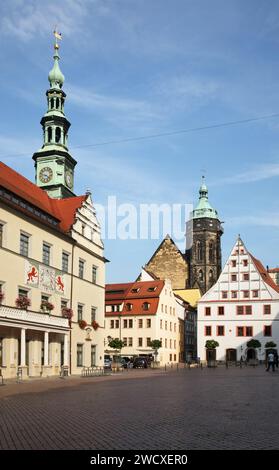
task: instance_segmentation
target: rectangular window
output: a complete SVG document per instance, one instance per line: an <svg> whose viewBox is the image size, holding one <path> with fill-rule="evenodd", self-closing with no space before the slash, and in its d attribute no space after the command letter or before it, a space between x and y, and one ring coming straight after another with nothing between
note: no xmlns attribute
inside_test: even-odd
<svg viewBox="0 0 279 470"><path fill-rule="evenodd" d="M258 298L259 296L259 291L257 290L253 290L252 293L253 298Z"/></svg>
<svg viewBox="0 0 279 470"><path fill-rule="evenodd" d="M82 367L83 365L83 344L77 344L77 367Z"/></svg>
<svg viewBox="0 0 279 470"><path fill-rule="evenodd" d="M133 339L134 338L130 337L128 339L128 346L131 347L133 346Z"/></svg>
<svg viewBox="0 0 279 470"><path fill-rule="evenodd" d="M224 310L224 306L218 306L218 315L224 315L225 311Z"/></svg>
<svg viewBox="0 0 279 470"><path fill-rule="evenodd" d="M243 261L243 266L246 267L248 266L248 261L249 260L245 259Z"/></svg>
<svg viewBox="0 0 279 470"><path fill-rule="evenodd" d="M119 329L119 320L115 320L115 328Z"/></svg>
<svg viewBox="0 0 279 470"><path fill-rule="evenodd" d="M224 336L225 332L224 334L224 326L219 326L218 324L217 329L217 336Z"/></svg>
<svg viewBox="0 0 279 470"><path fill-rule="evenodd" d="M3 224L0 223L0 247L4 246L3 245L3 226L4 228Z"/></svg>
<svg viewBox="0 0 279 470"><path fill-rule="evenodd" d="M83 279L84 277L84 268L85 262L83 260L79 259L79 278Z"/></svg>
<svg viewBox="0 0 279 470"><path fill-rule="evenodd" d="M110 328L113 329L114 329L114 320L110 320Z"/></svg>
<svg viewBox="0 0 279 470"><path fill-rule="evenodd" d="M28 257L29 253L29 240L30 236L25 234L21 232L20 235L20 254L24 256Z"/></svg>
<svg viewBox="0 0 279 470"><path fill-rule="evenodd" d="M172 349L172 339L170 339L170 349Z"/></svg>
<svg viewBox="0 0 279 470"><path fill-rule="evenodd" d="M249 327L251 326L247 327L246 326L245 336L249 336L249 337L253 336L253 327Z"/></svg>
<svg viewBox="0 0 279 470"><path fill-rule="evenodd" d="M251 315L252 313L252 305L247 305L245 308L245 314L247 315Z"/></svg>
<svg viewBox="0 0 279 470"><path fill-rule="evenodd" d="M128 320L126 319L125 318L123 323L124 323L123 327L126 328L128 327Z"/></svg>
<svg viewBox="0 0 279 470"><path fill-rule="evenodd" d="M237 306L237 315L243 315L244 313L244 306Z"/></svg>
<svg viewBox="0 0 279 470"><path fill-rule="evenodd" d="M129 328L133 328L133 320L131 319L129 319Z"/></svg>
<svg viewBox="0 0 279 470"><path fill-rule="evenodd" d="M164 328L163 327L163 320L160 320L160 329Z"/></svg>
<svg viewBox="0 0 279 470"><path fill-rule="evenodd" d="M146 322L146 326L147 328L151 328L151 319L147 319Z"/></svg>
<svg viewBox="0 0 279 470"><path fill-rule="evenodd" d="M238 292L236 291L231 291L231 298L235 299L236 298L238 297Z"/></svg>
<svg viewBox="0 0 279 470"><path fill-rule="evenodd" d="M270 325L265 325L264 328L264 336L272 336L272 326Z"/></svg>
<svg viewBox="0 0 279 470"><path fill-rule="evenodd" d="M172 331L172 322L170 322L170 331Z"/></svg>
<svg viewBox="0 0 279 470"><path fill-rule="evenodd" d="M78 321L81 321L83 318L83 306L82 304L78 304L77 309L78 317Z"/></svg>
<svg viewBox="0 0 279 470"><path fill-rule="evenodd" d="M249 273L243 273L243 281L248 281L249 279Z"/></svg>
<svg viewBox="0 0 279 470"><path fill-rule="evenodd" d="M235 274L231 274L231 282L236 282L237 280L237 275Z"/></svg>
<svg viewBox="0 0 279 470"><path fill-rule="evenodd" d="M143 338L138 338L138 346L141 347L142 347L143 343Z"/></svg>
<svg viewBox="0 0 279 470"><path fill-rule="evenodd" d="M62 299L61 302L61 311L63 308L67 308L68 302L67 300Z"/></svg>
<svg viewBox="0 0 279 470"><path fill-rule="evenodd" d="M222 299L227 299L228 297L228 292L226 291L222 291Z"/></svg>
<svg viewBox="0 0 279 470"><path fill-rule="evenodd" d="M146 345L147 347L151 347L151 338L146 338Z"/></svg>
<svg viewBox="0 0 279 470"><path fill-rule="evenodd" d="M63 251L62 254L62 271L67 272L68 272L69 266L69 254Z"/></svg>
<svg viewBox="0 0 279 470"><path fill-rule="evenodd" d="M28 295L28 290L20 288L18 290L18 297L26 297L27 299Z"/></svg>
<svg viewBox="0 0 279 470"><path fill-rule="evenodd" d="M127 346L127 337L124 337L123 340L124 346Z"/></svg>
<svg viewBox="0 0 279 470"><path fill-rule="evenodd" d="M93 264L92 269L92 283L95 284L97 283L97 268L98 270L97 266L94 266Z"/></svg>
<svg viewBox="0 0 279 470"><path fill-rule="evenodd" d="M211 336L211 326L205 326L205 336Z"/></svg>
<svg viewBox="0 0 279 470"><path fill-rule="evenodd" d="M45 243L43 243L42 261L44 264L49 265L50 265L50 254L51 248L49 244Z"/></svg>
<svg viewBox="0 0 279 470"><path fill-rule="evenodd" d="M167 339L165 339L165 348L167 348Z"/></svg>
<svg viewBox="0 0 279 470"><path fill-rule="evenodd" d="M167 321L165 321L165 330L167 330Z"/></svg>
<svg viewBox="0 0 279 470"><path fill-rule="evenodd" d="M138 321L138 326L139 328L143 328L143 321L144 320L140 319Z"/></svg>
<svg viewBox="0 0 279 470"><path fill-rule="evenodd" d="M164 310L164 305L162 303L161 305L161 310L162 314Z"/></svg>
<svg viewBox="0 0 279 470"><path fill-rule="evenodd" d="M96 366L96 347L95 345L91 345L91 367Z"/></svg>
<svg viewBox="0 0 279 470"><path fill-rule="evenodd" d="M264 314L267 315L267 314L271 314L271 305L269 304L267 304L263 306L264 310Z"/></svg>
<svg viewBox="0 0 279 470"><path fill-rule="evenodd" d="M169 355L170 359L170 363L172 360L172 354Z"/></svg>
<svg viewBox="0 0 279 470"><path fill-rule="evenodd" d="M205 307L205 316L210 316L211 314L211 307Z"/></svg>
<svg viewBox="0 0 279 470"><path fill-rule="evenodd" d="M41 302L48 302L50 297L49 296L45 294L41 294Z"/></svg>
<svg viewBox="0 0 279 470"><path fill-rule="evenodd" d="M249 298L249 291L248 290L244 290L243 293L243 298Z"/></svg>
<svg viewBox="0 0 279 470"><path fill-rule="evenodd" d="M239 337L243 337L244 335L244 327L237 327L237 336Z"/></svg>
<svg viewBox="0 0 279 470"><path fill-rule="evenodd" d="M96 318L97 308L93 306L91 308L91 322L97 321L96 320Z"/></svg>
<svg viewBox="0 0 279 470"><path fill-rule="evenodd" d="M232 260L231 263L231 265L232 267L236 267L236 260Z"/></svg>

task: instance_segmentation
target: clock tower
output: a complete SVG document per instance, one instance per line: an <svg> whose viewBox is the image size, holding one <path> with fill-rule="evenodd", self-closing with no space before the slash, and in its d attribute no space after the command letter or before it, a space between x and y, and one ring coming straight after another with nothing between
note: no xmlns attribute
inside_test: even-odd
<svg viewBox="0 0 279 470"><path fill-rule="evenodd" d="M64 76L61 71L59 65L59 47L57 39L62 37L55 31L54 57L54 65L48 76L50 86L46 93L48 110L40 121L43 129L43 146L32 156L35 162L36 180L36 184L47 191L49 197L61 199L75 196L73 191L74 187L74 169L77 162L70 154L68 150L68 131L70 127L70 123L65 116L64 111L64 107L66 95L62 88L64 81Z"/></svg>

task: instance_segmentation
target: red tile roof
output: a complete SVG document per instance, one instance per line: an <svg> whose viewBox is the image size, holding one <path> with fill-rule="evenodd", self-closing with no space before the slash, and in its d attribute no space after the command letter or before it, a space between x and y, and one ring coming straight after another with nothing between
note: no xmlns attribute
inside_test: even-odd
<svg viewBox="0 0 279 470"><path fill-rule="evenodd" d="M277 286L261 262L257 259L250 253L249 253L253 261L255 266L262 278L264 282L274 289L275 291L279 292L279 286Z"/></svg>
<svg viewBox="0 0 279 470"><path fill-rule="evenodd" d="M160 280L155 281L147 281L119 284L106 284L105 301L106 305L118 305L123 302L123 310L120 312L106 312L106 316L110 316L110 317L122 315L154 315L157 313L159 302L159 297L164 285L164 281ZM145 302L149 304L149 309L145 311L144 306ZM131 311L128 304L132 305Z"/></svg>
<svg viewBox="0 0 279 470"><path fill-rule="evenodd" d="M266 271L269 273L279 273L279 267L275 268L270 268Z"/></svg>
<svg viewBox="0 0 279 470"><path fill-rule="evenodd" d="M68 232L71 228L75 220L75 216L77 209L81 207L82 203L86 200L87 195L61 199L61 200L50 198L46 192L30 181L2 162L0 162L0 186L11 192L17 196L58 220L60 229L64 232ZM17 209L26 213L19 205Z"/></svg>

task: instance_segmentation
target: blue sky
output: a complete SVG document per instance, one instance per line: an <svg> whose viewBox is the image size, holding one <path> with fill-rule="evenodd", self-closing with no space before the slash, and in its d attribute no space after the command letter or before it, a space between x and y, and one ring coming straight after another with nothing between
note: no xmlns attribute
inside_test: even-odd
<svg viewBox="0 0 279 470"><path fill-rule="evenodd" d="M205 169L211 203L218 211L224 223L223 248L224 263L239 232L249 250L271 267L279 265L279 213L277 193L279 170L279 118L273 118L243 124L157 138L87 148L79 146L217 124L224 122L254 118L279 112L279 3L275 0L209 0L68 0L54 1L11 0L0 4L1 71L0 75L2 114L0 134L0 159L34 181L32 154L42 145L40 120L46 109L45 92L48 86L47 76L52 64L53 30L56 23L63 36L60 66L66 78L64 89L67 94L66 114L72 125L69 136L69 147L78 164L76 169L75 192L81 194L91 187L95 203L105 204L109 195L115 195L119 203L167 203L196 204L201 175ZM162 231L158 240L105 240L106 255L111 261L107 266L107 282L133 280L165 235Z"/></svg>

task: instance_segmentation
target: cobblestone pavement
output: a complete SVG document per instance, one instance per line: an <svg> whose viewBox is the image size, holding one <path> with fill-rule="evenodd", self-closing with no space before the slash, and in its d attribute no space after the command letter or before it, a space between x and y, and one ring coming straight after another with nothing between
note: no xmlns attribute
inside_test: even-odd
<svg viewBox="0 0 279 470"><path fill-rule="evenodd" d="M7 385L0 388L0 449L130 449L134 450L157 449L169 450L210 449L279 449L279 373L265 372L264 367L254 368L229 368L180 370L168 372L160 371L133 371L117 376L105 378L52 380L21 384Z"/></svg>

